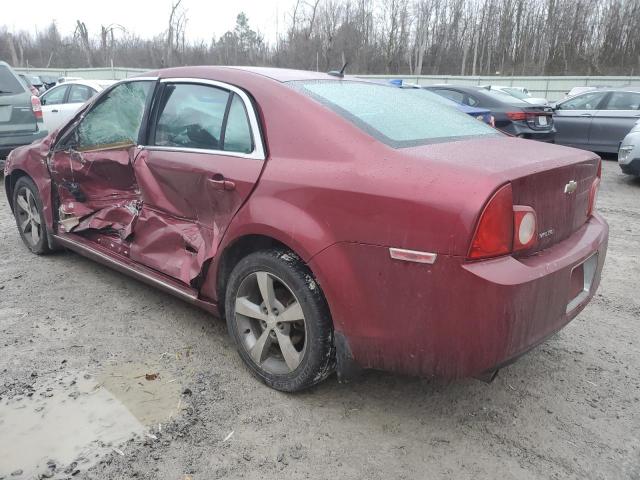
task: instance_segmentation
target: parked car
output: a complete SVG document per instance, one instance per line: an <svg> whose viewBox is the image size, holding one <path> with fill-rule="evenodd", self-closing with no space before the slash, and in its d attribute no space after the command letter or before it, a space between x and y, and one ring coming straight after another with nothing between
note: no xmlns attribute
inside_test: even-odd
<svg viewBox="0 0 640 480"><path fill-rule="evenodd" d="M40 80L41 79L44 84L45 90L47 90L51 88L57 84L57 78L53 76L49 75L39 75Z"/></svg>
<svg viewBox="0 0 640 480"><path fill-rule="evenodd" d="M552 111L550 107L538 106L531 105L503 92L488 90L482 87L451 85L447 84L429 86L425 88L459 103L471 106L490 109L495 119L495 126L502 131L517 137L549 142L553 141L555 133L552 117Z"/></svg>
<svg viewBox="0 0 640 480"><path fill-rule="evenodd" d="M40 142L12 151L6 167L6 189L22 240L37 255L62 246L122 271L226 318L229 332L249 370L270 387L292 392L322 381L336 368L341 379L364 367L418 375L451 378L488 374L526 352L565 325L584 308L596 291L607 249L608 226L594 208L600 177L600 158L590 152L512 138L423 94L357 79L304 71L242 67L177 67L125 80L93 98L65 127ZM83 289L71 277L68 286Z"/></svg>
<svg viewBox="0 0 640 480"><path fill-rule="evenodd" d="M42 94L46 89L45 85L41 78L39 76L35 75L26 75L26 76L33 87L38 91L38 95Z"/></svg>
<svg viewBox="0 0 640 480"><path fill-rule="evenodd" d="M612 88L609 86L597 85L595 86L581 86L573 87L570 91L566 93L565 98L565 99L570 98L583 93L599 89L608 88Z"/></svg>
<svg viewBox="0 0 640 480"><path fill-rule="evenodd" d="M489 90L502 92L530 104L535 105L547 106L549 103L547 99L542 97L532 97L527 89L523 87L514 87L489 85L489 86L482 87Z"/></svg>
<svg viewBox="0 0 640 480"><path fill-rule="evenodd" d="M480 120L492 126L495 126L495 120L489 109L473 107L456 102L450 99L436 94L425 89L421 86L416 84L398 82L397 80L391 80L390 84L401 88L410 89L420 89L425 95L429 95L433 100L456 109L478 120Z"/></svg>
<svg viewBox="0 0 640 480"><path fill-rule="evenodd" d="M4 165L6 155L15 147L28 144L35 140L43 137L47 133L42 128L42 112L39 98L31 93L20 78L7 63L0 61L0 168Z"/></svg>
<svg viewBox="0 0 640 480"><path fill-rule="evenodd" d="M640 117L640 87L627 87L612 89L599 89L590 91L559 102L554 107L554 121L557 131L555 142L559 144L571 146L598 152L617 153L622 140Z"/></svg>
<svg viewBox="0 0 640 480"><path fill-rule="evenodd" d="M39 96L40 92L39 91L31 82L30 78L23 74L18 74L18 76L23 83L33 95L38 96Z"/></svg>
<svg viewBox="0 0 640 480"><path fill-rule="evenodd" d="M622 171L627 174L636 176L640 176L640 119L622 141L618 153L618 161Z"/></svg>
<svg viewBox="0 0 640 480"><path fill-rule="evenodd" d="M52 131L58 128L71 118L74 114L83 104L97 93L114 84L116 81L102 80L76 80L64 82L46 91L40 98L42 106L42 110L45 130Z"/></svg>

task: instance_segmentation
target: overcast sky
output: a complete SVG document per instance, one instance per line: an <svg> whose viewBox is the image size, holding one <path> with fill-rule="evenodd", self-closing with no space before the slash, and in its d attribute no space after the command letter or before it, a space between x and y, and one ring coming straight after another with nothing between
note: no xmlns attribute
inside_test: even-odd
<svg viewBox="0 0 640 480"><path fill-rule="evenodd" d="M55 20L61 33L65 34L74 32L76 20L80 19L85 22L91 36L99 35L100 25L119 24L142 37L151 37L166 30L172 0L30 0L26 2L16 2L12 0L0 0L0 25L4 24L11 30L22 30L33 31L46 27L51 20ZM283 33L285 15L288 17L295 0L182 0L182 5L185 9L188 17L187 36L190 40L204 40L208 43L213 35L217 38L234 27L237 14L242 11L247 14L252 28L261 32L267 41L274 42L277 32Z"/></svg>

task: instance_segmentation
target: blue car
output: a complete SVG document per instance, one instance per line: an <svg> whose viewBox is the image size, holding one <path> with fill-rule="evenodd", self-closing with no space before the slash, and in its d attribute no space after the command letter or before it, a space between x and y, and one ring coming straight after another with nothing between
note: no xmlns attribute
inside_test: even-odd
<svg viewBox="0 0 640 480"><path fill-rule="evenodd" d="M494 127L495 127L495 120L489 109L474 107L459 103L450 99L433 93L424 89L420 86L412 84L409 85L403 84L402 80L395 79L389 81L390 84L399 88L412 89L420 89L427 95L434 100L446 105L453 107L464 113L465 113Z"/></svg>

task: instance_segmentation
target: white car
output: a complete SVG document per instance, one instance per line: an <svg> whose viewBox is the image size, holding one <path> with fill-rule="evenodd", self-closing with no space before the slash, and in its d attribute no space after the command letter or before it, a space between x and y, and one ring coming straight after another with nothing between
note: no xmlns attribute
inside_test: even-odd
<svg viewBox="0 0 640 480"><path fill-rule="evenodd" d="M533 105L548 106L548 101L546 98L538 97L532 97L527 89L523 87L507 86L499 86L492 85L484 87L490 90L500 91L520 100Z"/></svg>
<svg viewBox="0 0 640 480"><path fill-rule="evenodd" d="M621 142L618 154L618 161L622 171L627 174L636 176L640 176L640 122L639 120Z"/></svg>
<svg viewBox="0 0 640 480"><path fill-rule="evenodd" d="M43 122L43 129L50 132L58 128L73 116L73 115L83 104L97 93L112 85L116 81L102 80L79 80L75 81L68 81L58 85L48 90L40 96L40 101L42 106Z"/></svg>

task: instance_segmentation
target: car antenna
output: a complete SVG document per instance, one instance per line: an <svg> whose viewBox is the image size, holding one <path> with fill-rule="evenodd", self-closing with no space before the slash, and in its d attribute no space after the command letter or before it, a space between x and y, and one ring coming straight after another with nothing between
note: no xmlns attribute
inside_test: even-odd
<svg viewBox="0 0 640 480"><path fill-rule="evenodd" d="M345 62L342 67L339 71L335 70L329 71L328 74L334 76L341 78L344 78L344 72L348 64L348 62Z"/></svg>

